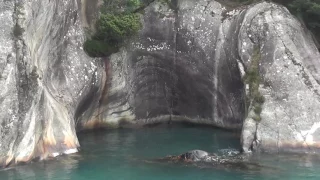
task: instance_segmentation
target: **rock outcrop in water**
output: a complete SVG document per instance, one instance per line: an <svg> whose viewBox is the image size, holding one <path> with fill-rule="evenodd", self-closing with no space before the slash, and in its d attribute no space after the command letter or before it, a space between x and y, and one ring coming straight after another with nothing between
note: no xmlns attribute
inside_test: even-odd
<svg viewBox="0 0 320 180"><path fill-rule="evenodd" d="M220 169L227 170L225 169L236 170L251 170L262 171L260 170L268 171L272 172L272 171L276 172L276 168L269 167L261 165L257 162L251 161L250 156L244 155L245 154L223 155L211 154L205 151L199 150L192 150L182 154L174 156L169 156L162 158L156 159L151 161L147 161L145 162L152 163L177 163L186 165L189 164L199 168L211 168Z"/></svg>
<svg viewBox="0 0 320 180"><path fill-rule="evenodd" d="M316 151L319 146L319 116L320 102L319 93L320 73L320 56L307 30L283 7L269 3L262 3L229 11L216 1L206 0L176 0L170 4L156 1L148 6L142 16L143 28L137 38L129 40L126 46L119 52L106 59L104 68L107 76L103 73L103 66L87 56L82 50L83 34L80 18L85 6L80 7L76 0L64 0L56 1L44 0L22 1L0 0L0 108L0 162L4 164L27 161L36 157L44 158L66 152L74 151L79 146L74 129L92 128L103 125L108 127L135 126L167 122L187 122L211 125L231 129L242 129L242 145L245 152L256 150L289 150ZM82 26L91 27L86 22Z"/></svg>
<svg viewBox="0 0 320 180"><path fill-rule="evenodd" d="M75 152L79 144L75 132L75 123L74 119L82 101L90 95L99 91L103 70L100 65L86 55L82 48L84 38L79 17L77 0L61 0L57 1L43 0L22 1L6 0L0 0L0 94L0 164L6 164L28 161L36 157L45 158L49 156L55 156L61 153Z"/></svg>
<svg viewBox="0 0 320 180"><path fill-rule="evenodd" d="M308 30L303 27L285 8L272 4L262 3L254 6L246 11L242 25L239 31L238 41L239 56L245 68L253 64L252 49L255 44L259 46L259 71L261 79L258 89L265 99L265 101L262 106L261 117L261 121L257 122L253 120L253 110L249 108L249 114L244 123L242 137L243 147L244 151L256 150L271 151L286 151L318 152L320 145L320 115L319 111L320 107L320 56Z"/></svg>

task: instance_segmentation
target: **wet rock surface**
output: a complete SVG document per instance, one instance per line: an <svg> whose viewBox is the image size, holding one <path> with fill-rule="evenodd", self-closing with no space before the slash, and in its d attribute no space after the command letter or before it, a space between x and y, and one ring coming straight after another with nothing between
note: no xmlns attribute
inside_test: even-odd
<svg viewBox="0 0 320 180"><path fill-rule="evenodd" d="M249 158L245 158L245 156L239 154L237 155L228 156L222 155L212 154L202 150L192 150L185 153L175 156L166 156L168 157L158 159L159 161L178 162L202 162L218 164L223 163L229 163L233 162L236 163L242 161L246 161L244 160Z"/></svg>
<svg viewBox="0 0 320 180"><path fill-rule="evenodd" d="M181 155L173 156L169 156L145 162L150 163L171 163L189 165L195 166L197 168L210 168L214 169L233 170L237 170L244 171L249 170L262 171L260 170L274 172L278 171L277 169L272 167L264 166L256 162L250 160L250 156L247 156L243 154L227 155L222 155L212 154L205 151L199 150L192 150Z"/></svg>

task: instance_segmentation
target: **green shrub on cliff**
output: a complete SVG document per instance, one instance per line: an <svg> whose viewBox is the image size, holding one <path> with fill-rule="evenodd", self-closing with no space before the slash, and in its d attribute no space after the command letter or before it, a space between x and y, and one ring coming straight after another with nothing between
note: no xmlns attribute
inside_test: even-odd
<svg viewBox="0 0 320 180"><path fill-rule="evenodd" d="M118 46L113 44L111 46L110 44L103 41L91 39L92 40L87 40L84 44L84 49L90 56L95 57L102 57L109 56L109 55L118 51Z"/></svg>
<svg viewBox="0 0 320 180"><path fill-rule="evenodd" d="M260 46L255 46L252 53L251 62L247 70L246 74L244 78L244 82L249 85L249 93L247 97L246 102L247 108L252 107L255 114L255 116L251 118L255 119L254 120L258 121L262 120L260 115L262 111L262 106L265 100L264 96L260 93L259 88L260 82L261 84L261 79L259 69L259 65L261 58Z"/></svg>
<svg viewBox="0 0 320 180"><path fill-rule="evenodd" d="M106 42L110 42L115 43L121 42L125 39L130 37L136 34L139 30L141 26L140 19L138 15L134 13L126 14L113 14L107 13L109 14L102 14L99 19L97 23L97 33L96 38L100 39Z"/></svg>
<svg viewBox="0 0 320 180"><path fill-rule="evenodd" d="M96 23L96 31L95 35L84 43L84 48L88 55L92 57L101 57L108 56L113 53L117 52L125 40L135 35L141 29L141 24L139 14L135 13L135 10L141 6L140 0L104 0L104 5L101 12L100 16Z"/></svg>
<svg viewBox="0 0 320 180"><path fill-rule="evenodd" d="M132 12L136 9L143 5L144 1L138 0L104 0L104 4L102 6L102 13L106 13L110 12L114 13L125 12Z"/></svg>
<svg viewBox="0 0 320 180"><path fill-rule="evenodd" d="M308 27L309 28L316 33L319 33L320 29L320 0L294 0L292 3L288 4L289 10L294 14L300 18L302 20L303 20ZM320 36L320 34L317 35Z"/></svg>

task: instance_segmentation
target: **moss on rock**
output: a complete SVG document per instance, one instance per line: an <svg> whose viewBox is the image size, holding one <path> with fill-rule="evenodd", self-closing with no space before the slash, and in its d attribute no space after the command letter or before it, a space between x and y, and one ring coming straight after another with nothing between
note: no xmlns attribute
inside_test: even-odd
<svg viewBox="0 0 320 180"><path fill-rule="evenodd" d="M252 118L257 121L260 121L261 119L260 115L262 111L262 106L265 100L263 96L259 91L259 86L261 82L261 79L259 71L259 66L261 58L260 46L255 46L253 49L252 57L251 58L251 62L247 70L247 72L244 78L244 82L249 85L249 92L247 96L247 101L246 103L249 108L248 111L249 111L253 110L254 114Z"/></svg>

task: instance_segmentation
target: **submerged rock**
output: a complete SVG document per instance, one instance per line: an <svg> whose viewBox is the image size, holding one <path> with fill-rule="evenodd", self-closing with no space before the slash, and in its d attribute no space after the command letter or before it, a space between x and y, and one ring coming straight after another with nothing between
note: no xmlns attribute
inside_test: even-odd
<svg viewBox="0 0 320 180"><path fill-rule="evenodd" d="M216 164L231 163L235 163L248 161L248 156L240 154L239 153L235 155L220 155L220 156L216 154L205 152L207 151L199 150L192 150L185 153L181 154L177 156L166 156L168 157L157 159L160 161L177 162L203 162Z"/></svg>
<svg viewBox="0 0 320 180"><path fill-rule="evenodd" d="M201 150L192 150L188 152L180 155L174 156L169 156L145 162L150 163L171 163L187 165L189 164L198 168L210 168L226 170L230 169L231 170L238 170L242 171L249 170L268 172L276 172L279 170L276 168L265 166L251 160L250 157L242 154L232 155L233 156L212 154Z"/></svg>

